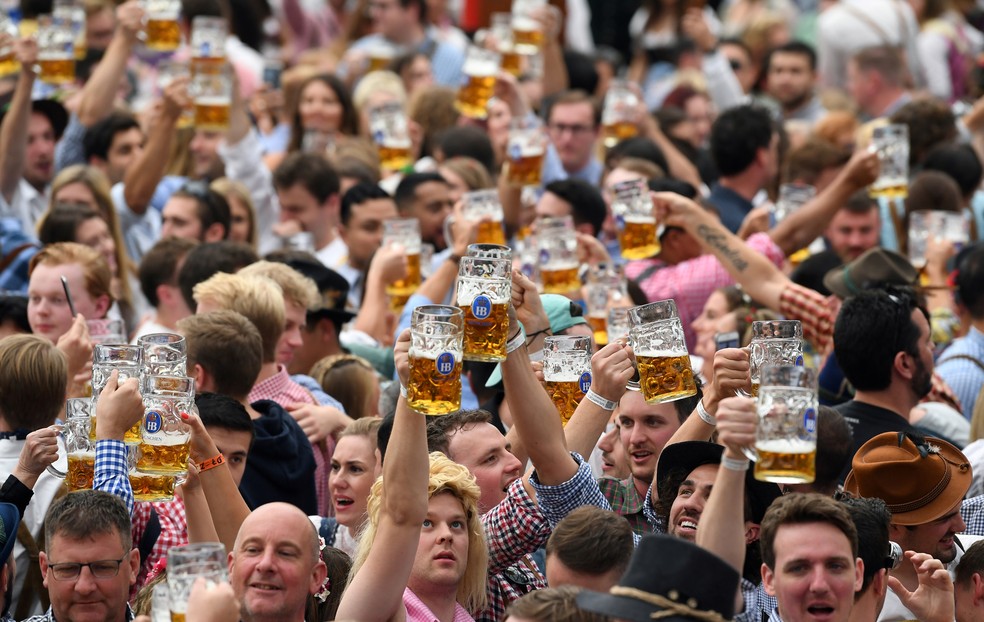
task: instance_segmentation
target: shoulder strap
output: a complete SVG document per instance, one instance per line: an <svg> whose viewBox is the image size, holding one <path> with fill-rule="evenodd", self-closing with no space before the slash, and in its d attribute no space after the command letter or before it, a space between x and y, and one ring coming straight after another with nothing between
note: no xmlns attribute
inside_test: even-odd
<svg viewBox="0 0 984 622"><path fill-rule="evenodd" d="M961 360L968 360L972 362L982 371L984 371L984 362L976 358L969 355L963 354L956 354L951 356L944 358L937 362L937 366L947 361L960 359Z"/></svg>
<svg viewBox="0 0 984 622"><path fill-rule="evenodd" d="M869 16L857 8L849 4L844 3L840 3L840 6L863 22L876 33L886 46L896 47L898 44L892 42L886 31L875 21ZM904 20L901 15L901 10L896 3L895 7L900 19Z"/></svg>
<svg viewBox="0 0 984 622"><path fill-rule="evenodd" d="M5 254L0 262L0 273L7 269L22 252L36 245L33 243L29 242L20 245L11 250L9 253Z"/></svg>
<svg viewBox="0 0 984 622"><path fill-rule="evenodd" d="M162 529L158 514L152 505L150 514L146 525L137 547L140 554L141 565L148 559L161 533Z"/></svg>

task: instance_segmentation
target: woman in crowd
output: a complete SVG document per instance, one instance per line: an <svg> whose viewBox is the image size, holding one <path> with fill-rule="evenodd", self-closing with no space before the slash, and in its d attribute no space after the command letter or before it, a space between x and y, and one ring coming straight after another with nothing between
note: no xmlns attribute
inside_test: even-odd
<svg viewBox="0 0 984 622"><path fill-rule="evenodd" d="M348 416L356 420L368 417L379 417L379 406L380 388L378 375L370 363L361 357L345 354L327 357L317 362L312 368L310 374L321 386L324 391L342 403Z"/></svg>

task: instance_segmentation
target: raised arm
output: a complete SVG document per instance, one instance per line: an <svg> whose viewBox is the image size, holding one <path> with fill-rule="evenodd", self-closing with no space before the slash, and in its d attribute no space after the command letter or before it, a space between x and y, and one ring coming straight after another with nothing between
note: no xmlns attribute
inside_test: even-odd
<svg viewBox="0 0 984 622"><path fill-rule="evenodd" d="M177 122L185 105L189 102L187 78L176 78L165 90L164 96L157 119L148 133L146 146L139 158L127 171L124 180L124 199L130 210L137 214L142 214L146 212L157 186L163 177L165 172Z"/></svg>
<svg viewBox="0 0 984 622"><path fill-rule="evenodd" d="M375 536L367 557L346 588L336 615L337 619L355 619L367 622L381 622L405 617L402 596L413 566L422 525L427 518L429 467L426 438L426 417L410 409L405 397L401 396L397 404L393 429L383 466L381 499ZM402 386L406 386L409 377L408 356L410 341L409 329L400 334L394 349L396 368ZM373 494L379 491L377 481Z"/></svg>
<svg viewBox="0 0 984 622"><path fill-rule="evenodd" d="M627 383L633 375L632 348L618 340L602 348L591 357L591 390L605 401L617 403L625 392ZM612 414L612 410L589 399L582 399L564 430L568 449L583 456L589 456L598 442Z"/></svg>
<svg viewBox="0 0 984 622"><path fill-rule="evenodd" d="M836 213L854 193L877 180L879 161L875 153L864 150L855 153L847 164L830 184L812 200L794 212L776 226L769 234L773 241L782 249L784 254L788 256L810 244L813 240L820 236Z"/></svg>
<svg viewBox="0 0 984 622"><path fill-rule="evenodd" d="M117 27L103 57L96 66L82 89L77 114L82 125L86 127L91 127L110 114L114 107L114 102L121 82L124 78L128 62L134 47L138 42L138 36L142 27L144 12L138 0L130 0L116 8Z"/></svg>
<svg viewBox="0 0 984 622"><path fill-rule="evenodd" d="M32 89L36 78L35 65L37 58L37 43L32 37L26 37L14 42L16 56L22 67L17 79L12 98L6 115L0 128L0 193L7 203L12 201L23 173L27 147L28 126L31 114Z"/></svg>
<svg viewBox="0 0 984 622"><path fill-rule="evenodd" d="M123 499L131 516L133 512L134 497L128 474L127 450L123 440L126 432L143 417L143 404L138 388L137 380L132 378L118 384L118 371L113 371L99 396L96 407L96 450L93 489L111 493Z"/></svg>
<svg viewBox="0 0 984 622"><path fill-rule="evenodd" d="M712 419L707 420L699 414L699 409L695 409L667 442L667 445L679 442L695 440L702 441L710 440L715 430L713 419L716 415L719 403L724 399L735 396L740 389L750 392L750 371L749 354L745 349L727 348L715 352L713 363L713 377L711 383L704 387L701 405L706 413Z"/></svg>

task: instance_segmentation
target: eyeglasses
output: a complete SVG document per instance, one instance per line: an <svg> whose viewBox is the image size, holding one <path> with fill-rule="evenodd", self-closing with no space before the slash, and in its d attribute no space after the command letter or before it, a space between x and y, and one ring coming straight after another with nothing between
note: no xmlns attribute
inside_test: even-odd
<svg viewBox="0 0 984 622"><path fill-rule="evenodd" d="M594 131L594 127L585 125L573 125L557 123L548 124L549 131L556 134L561 135L569 131L572 135L577 136L589 133Z"/></svg>
<svg viewBox="0 0 984 622"><path fill-rule="evenodd" d="M122 561L127 558L127 553L118 560L102 560L85 563L67 563L49 564L48 567L55 579L61 581L73 580L79 577L82 567L88 567L94 578L99 579L108 579L118 575Z"/></svg>

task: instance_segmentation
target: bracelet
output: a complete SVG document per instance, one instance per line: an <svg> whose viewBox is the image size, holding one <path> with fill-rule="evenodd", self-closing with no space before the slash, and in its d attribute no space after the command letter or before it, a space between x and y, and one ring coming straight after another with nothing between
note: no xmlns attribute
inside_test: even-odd
<svg viewBox="0 0 984 622"><path fill-rule="evenodd" d="M524 328L520 327L519 332L507 341L506 348L506 353L508 354L526 345Z"/></svg>
<svg viewBox="0 0 984 622"><path fill-rule="evenodd" d="M704 406L701 399L697 404L696 409L697 413L702 420L709 425L716 426L716 418L707 411Z"/></svg>
<svg viewBox="0 0 984 622"><path fill-rule="evenodd" d="M406 387L401 384L400 385L400 396L405 399L409 398L408 397L408 393Z"/></svg>
<svg viewBox="0 0 984 622"><path fill-rule="evenodd" d="M721 461L721 466L729 470L736 471L747 471L749 467L750 461L747 459L733 459L723 455Z"/></svg>
<svg viewBox="0 0 984 622"><path fill-rule="evenodd" d="M618 402L606 399L595 392L590 388L584 397L604 410L609 411L613 411L618 404Z"/></svg>
<svg viewBox="0 0 984 622"><path fill-rule="evenodd" d="M551 329L549 327L539 331L526 335L526 341L529 342L534 339L541 334L545 334L549 333Z"/></svg>
<svg viewBox="0 0 984 622"><path fill-rule="evenodd" d="M226 463L224 457L221 453L216 456L210 459L204 461L198 464L199 473L201 473L219 466Z"/></svg>

